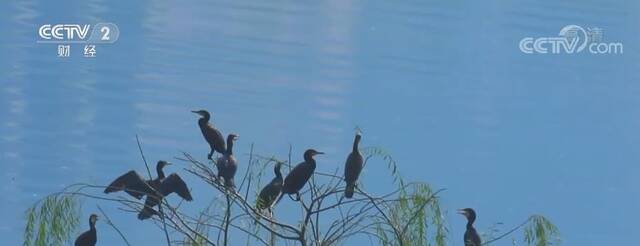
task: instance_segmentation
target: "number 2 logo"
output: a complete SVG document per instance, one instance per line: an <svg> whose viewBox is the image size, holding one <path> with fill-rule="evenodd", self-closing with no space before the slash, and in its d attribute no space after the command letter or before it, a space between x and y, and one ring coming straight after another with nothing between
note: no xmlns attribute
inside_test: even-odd
<svg viewBox="0 0 640 246"><path fill-rule="evenodd" d="M102 33L101 40L106 40L106 41L110 40L109 33L110 35L110 28L106 26L105 26L101 28L100 31Z"/></svg>

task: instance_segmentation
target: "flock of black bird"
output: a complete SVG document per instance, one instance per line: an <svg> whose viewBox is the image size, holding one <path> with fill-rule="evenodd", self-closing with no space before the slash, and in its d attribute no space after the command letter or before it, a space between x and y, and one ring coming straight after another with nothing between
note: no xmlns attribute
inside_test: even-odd
<svg viewBox="0 0 640 246"><path fill-rule="evenodd" d="M154 215L161 216L154 208L165 197L175 192L182 198L188 201L193 200L187 185L178 174L173 173L166 177L162 168L172 164L160 159L156 166L157 178L146 180L134 170L128 172L115 179L104 191L104 193L123 191L139 200L146 196L144 206L138 215L138 219L143 220L150 218ZM278 203L285 194L290 196L295 195L292 199L296 201L300 199L300 192L312 176L316 167L314 156L325 153L312 149L308 149L303 154L304 161L295 166L284 179L281 172L282 163L276 163L274 170L275 176L260 192L256 202L256 210L261 211L267 210L272 217L272 207ZM197 122L204 138L211 148L207 158L211 161L215 151L222 155L215 162L218 173L218 179L223 183L225 187L231 190L235 188L234 178L238 165L237 161L233 154L233 145L239 136L235 134L229 134L225 142L222 133L211 124L211 114L205 110L191 111L201 116ZM356 132L352 150L345 163L344 178L346 185L344 198L352 198L357 186L357 181L363 168L364 159L358 147L362 137L360 132ZM481 246L481 240L473 226L476 216L475 212L472 208L459 209L460 214L464 215L467 219L466 231L464 235L464 246ZM78 236L75 242L75 246L94 246L98 240L95 226L98 216L92 213L89 220L90 229Z"/></svg>

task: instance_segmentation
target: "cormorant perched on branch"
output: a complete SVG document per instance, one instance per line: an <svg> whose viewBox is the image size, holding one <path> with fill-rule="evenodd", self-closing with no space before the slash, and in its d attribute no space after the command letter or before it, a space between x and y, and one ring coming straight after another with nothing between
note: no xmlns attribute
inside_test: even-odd
<svg viewBox="0 0 640 246"><path fill-rule="evenodd" d="M90 229L79 235L75 241L74 245L77 246L95 246L97 241L97 232L95 226L96 220L97 222L98 216L95 214L91 214L89 219Z"/></svg>
<svg viewBox="0 0 640 246"><path fill-rule="evenodd" d="M237 170L237 161L233 155L233 143L237 140L239 136L235 134L229 134L227 138L227 147L226 151L222 157L218 158L216 164L218 172L218 177L224 180L225 187L230 188L235 188L234 177Z"/></svg>
<svg viewBox="0 0 640 246"><path fill-rule="evenodd" d="M282 194L296 194L296 200L300 199L299 191L301 190L311 177L315 170L316 166L316 162L312 157L319 154L324 154L323 152L319 152L313 149L309 149L304 152L304 162L300 163L291 170L285 178L282 190Z"/></svg>
<svg viewBox="0 0 640 246"><path fill-rule="evenodd" d="M360 132L357 132L353 143L353 148L347 159L345 164L344 179L346 183L345 194L345 198L352 198L356 185L359 176L363 168L363 164L364 162L363 157L359 151L358 146L361 139L361 136Z"/></svg>
<svg viewBox="0 0 640 246"><path fill-rule="evenodd" d="M463 208L465 209L460 209L459 208L458 213L463 215L466 217L468 221L466 225L466 230L464 236L464 245L467 246L480 246L482 245L481 240L473 225L476 219L476 215L475 211L471 208Z"/></svg>
<svg viewBox="0 0 640 246"><path fill-rule="evenodd" d="M147 195L144 207L138 215L138 219L143 220L149 218L154 214L159 214L152 208L159 204L162 199L170 194L175 192L182 198L188 201L192 201L193 200L191 195L189 189L184 181L175 173L173 173L166 178L162 169L165 165L171 165L165 161L158 161L157 168L158 178L154 179L149 182L154 189L160 193L159 195Z"/></svg>
<svg viewBox="0 0 640 246"><path fill-rule="evenodd" d="M198 121L199 126L203 135L203 136L210 146L210 152L207 158L212 160L212 156L215 150L216 151L221 154L225 154L226 150L225 144L223 136L220 131L213 126L209 121L211 117L210 113L205 110L200 110L196 111L190 111L202 116Z"/></svg>
<svg viewBox="0 0 640 246"><path fill-rule="evenodd" d="M114 180L103 192L108 193L115 192L123 190L135 198L139 199L146 195L145 206L139 213L138 218L142 220L148 218L157 213L152 207L156 206L164 197L174 192L187 201L191 201L193 200L189 190L186 184L178 175L174 173L166 177L163 171L164 167L171 164L163 160L157 162L156 170L158 175L156 179L144 181L141 176L132 170Z"/></svg>
<svg viewBox="0 0 640 246"><path fill-rule="evenodd" d="M267 209L270 215L272 215L272 208L274 205L277 198L281 195L283 183L283 178L280 170L282 165L282 162L277 162L274 168L275 177L273 178L271 182L264 187L259 194L258 198L256 202L256 209L260 211Z"/></svg>

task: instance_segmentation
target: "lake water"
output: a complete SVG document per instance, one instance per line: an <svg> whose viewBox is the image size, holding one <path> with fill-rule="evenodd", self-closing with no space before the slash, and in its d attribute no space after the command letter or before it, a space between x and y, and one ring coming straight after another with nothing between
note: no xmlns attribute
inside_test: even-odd
<svg viewBox="0 0 640 246"><path fill-rule="evenodd" d="M640 101L638 33L640 2L626 1L312 1L191 1L177 5L168 1L7 1L0 2L0 156L0 218L0 238L4 246L21 244L25 209L43 196L75 182L105 184L128 169L144 170L134 137L140 135L147 158L171 160L185 150L203 160L208 150L190 110L206 108L213 112L216 125L226 133L237 132L241 136L236 148L242 166L253 142L258 153L285 158L291 143L296 163L309 146L328 153L318 160L318 170L331 171L342 166L350 147L355 125L364 129L363 146L381 146L393 154L405 179L427 182L437 188L447 188L442 197L450 232L449 245L461 245L465 221L453 209L473 206L479 214L476 226L481 232L500 221L509 229L533 214L544 214L560 228L564 245L631 245L637 242L635 226L640 205ZM117 24L121 34L116 44L98 45L96 58L82 58L82 45L72 45L70 58L56 57L57 45L36 43L37 30L42 24L111 22ZM524 37L557 37L561 28L570 24L601 28L604 42L623 42L624 54L524 54L517 46ZM163 241L159 230L148 222L138 222L132 214L117 213L116 205L84 199L82 229L86 228L86 218L100 203L135 245L160 245ZM361 179L368 191L389 190L379 179L390 172L381 161L366 168ZM195 202L184 207L187 212L202 208L197 203L220 195L192 180ZM102 245L118 245L119 237L105 224L98 224ZM285 205L275 212L292 218ZM167 169L187 176L179 165ZM508 238L494 245L512 245Z"/></svg>

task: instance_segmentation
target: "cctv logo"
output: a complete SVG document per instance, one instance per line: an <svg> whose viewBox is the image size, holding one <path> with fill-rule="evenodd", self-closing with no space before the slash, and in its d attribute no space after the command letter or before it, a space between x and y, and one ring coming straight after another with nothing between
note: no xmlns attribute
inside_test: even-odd
<svg viewBox="0 0 640 246"><path fill-rule="evenodd" d="M90 28L90 25L68 24L59 24L55 25L45 24L40 27L38 32L40 37L45 40L58 40L62 41L64 40L68 41L79 40L83 40L86 38Z"/></svg>
<svg viewBox="0 0 640 246"><path fill-rule="evenodd" d="M38 32L38 38L37 43L83 43L100 44L113 43L117 41L119 36L119 30L117 25L113 23L96 23L95 25L83 24L45 24L39 27Z"/></svg>

